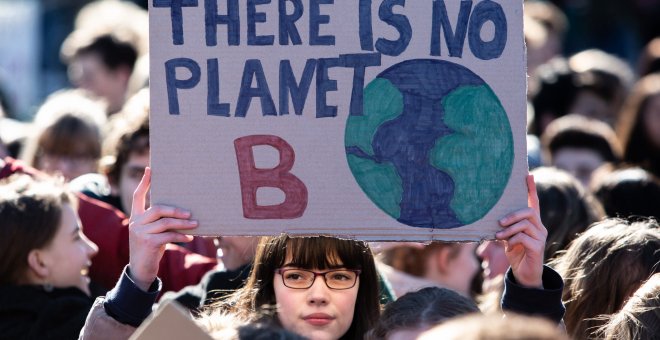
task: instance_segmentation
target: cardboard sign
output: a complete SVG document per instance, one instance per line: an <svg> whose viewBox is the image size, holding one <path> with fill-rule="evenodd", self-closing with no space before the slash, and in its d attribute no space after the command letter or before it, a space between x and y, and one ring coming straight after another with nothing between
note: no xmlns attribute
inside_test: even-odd
<svg viewBox="0 0 660 340"><path fill-rule="evenodd" d="M526 205L525 93L526 89L524 40L522 30L522 1L364 0L154 0L150 1L151 58L151 143L153 175L152 202L191 209L201 225L194 233L205 235L272 235L284 232L297 235L325 234L368 240L474 240L491 237L498 230L497 219Z"/></svg>
<svg viewBox="0 0 660 340"><path fill-rule="evenodd" d="M177 340L181 339L198 340L212 340L213 338L194 322L188 311L173 301L167 301L164 305L160 306L158 310L154 312L150 318L141 324L139 328L131 335L130 340Z"/></svg>

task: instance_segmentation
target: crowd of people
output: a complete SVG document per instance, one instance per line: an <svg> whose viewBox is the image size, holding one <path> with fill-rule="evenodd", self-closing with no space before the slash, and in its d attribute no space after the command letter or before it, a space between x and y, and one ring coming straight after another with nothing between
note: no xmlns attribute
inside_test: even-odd
<svg viewBox="0 0 660 340"><path fill-rule="evenodd" d="M147 11L131 2L116 0L90 1L77 15L73 29L60 48L73 87L52 93L38 108L32 122L17 122L0 106L0 124L22 127L0 138L0 339L128 339L163 304L174 301L184 307L207 334L221 339L660 339L660 33L648 15L660 12L660 6L636 0L609 25L620 29L605 40L584 22L602 23L601 16L619 8L614 1L525 1L524 19L529 81L528 104L528 207L501 217L494 240L461 243L367 242L323 236L311 237L195 237L178 231L194 231L198 223L186 208L150 204L148 49ZM636 27L626 17L642 11Z"/></svg>

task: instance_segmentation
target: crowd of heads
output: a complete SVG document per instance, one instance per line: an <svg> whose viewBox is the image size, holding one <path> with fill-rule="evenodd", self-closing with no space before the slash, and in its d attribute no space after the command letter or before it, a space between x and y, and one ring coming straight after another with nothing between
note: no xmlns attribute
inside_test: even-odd
<svg viewBox="0 0 660 340"><path fill-rule="evenodd" d="M660 333L660 307L658 301L660 282L660 97L660 37L644 40L633 54L589 48L567 53L567 47L576 34L574 8L565 1L525 1L524 20L529 82L528 101L529 158L540 201L540 217L548 232L544 260L564 277L565 334L544 320L489 312L502 295L503 278L509 266L503 242L461 243L442 242L374 244L328 237L296 238L283 235L263 238L219 237L214 242L228 271L250 264L252 269L244 287L220 301L197 322L216 338L267 338L296 339L321 337L383 339L568 339L650 339ZM102 201L129 217L135 192L150 162L147 12L130 2L101 0L92 2L79 12L74 29L62 45L60 53L73 88L51 93L36 110L32 123L13 123L6 117L12 106L5 96L0 96L0 156L18 158L39 172L5 178L0 184L0 285L40 285L48 289L75 287L90 295L87 271L99 248L80 231L76 193ZM338 327L319 334L295 316L307 313L310 299L320 304L332 302ZM11 124L30 127L9 131L1 127ZM384 303L382 289L391 293L393 302ZM597 16L594 0L584 10ZM16 139L14 132L26 131Z"/></svg>

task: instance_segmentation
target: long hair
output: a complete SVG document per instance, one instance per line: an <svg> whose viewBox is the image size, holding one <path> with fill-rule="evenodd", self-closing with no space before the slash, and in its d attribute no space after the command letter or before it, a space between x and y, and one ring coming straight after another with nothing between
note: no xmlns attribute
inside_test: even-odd
<svg viewBox="0 0 660 340"><path fill-rule="evenodd" d="M569 335L577 339L587 339L595 329L602 325L602 321L595 318L602 314L611 314L619 310L640 284L649 278L652 274L660 272L660 227L654 218L631 223L621 219L611 218L596 223L571 243L567 251L555 259L551 263L564 279L565 284L562 297L566 307L566 313L564 319Z"/></svg>
<svg viewBox="0 0 660 340"><path fill-rule="evenodd" d="M367 244L361 241L347 240L321 236L317 237L304 237L294 238L283 234L276 237L263 237L258 246L254 264L246 285L222 303L232 312L242 317L254 319L267 314L277 324L276 300L273 283L275 270L283 266L288 254L291 259L291 264L297 267L322 270L330 268L340 263L347 268L361 270L360 279L354 316L350 327L342 339L360 339L377 321L380 313L379 296L379 284L372 253Z"/></svg>
<svg viewBox="0 0 660 340"><path fill-rule="evenodd" d="M619 312L609 316L603 317L610 320L599 331L599 337L608 340L619 340L652 339L660 334L660 274L655 274L644 284L640 287Z"/></svg>

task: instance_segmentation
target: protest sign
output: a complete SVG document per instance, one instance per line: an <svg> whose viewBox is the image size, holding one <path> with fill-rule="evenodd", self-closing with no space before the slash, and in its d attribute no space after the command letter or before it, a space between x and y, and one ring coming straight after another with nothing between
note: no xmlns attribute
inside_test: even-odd
<svg viewBox="0 0 660 340"><path fill-rule="evenodd" d="M201 226L194 232L203 235L271 235L283 232L299 235L327 234L369 240L474 240L491 237L500 228L496 221L510 211L526 206L525 79L525 57L522 27L522 1L283 0L152 0L150 8L152 195L153 202L189 208Z"/></svg>

